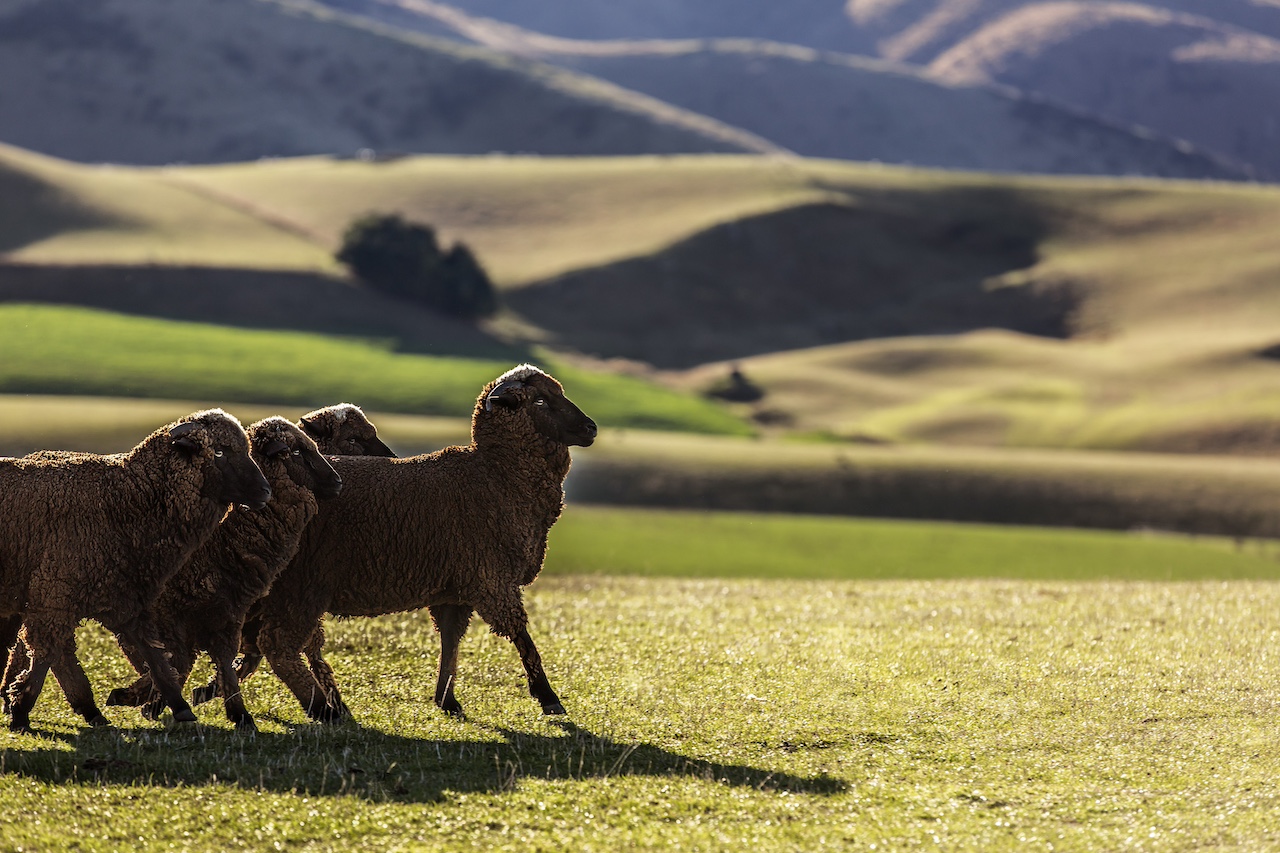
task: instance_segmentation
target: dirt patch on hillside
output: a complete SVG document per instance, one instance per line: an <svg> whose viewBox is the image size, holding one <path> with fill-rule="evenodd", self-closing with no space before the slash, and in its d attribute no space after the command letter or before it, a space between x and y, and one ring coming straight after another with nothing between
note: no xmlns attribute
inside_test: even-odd
<svg viewBox="0 0 1280 853"><path fill-rule="evenodd" d="M1068 282L1012 284L1008 273L1029 268L1038 261L1038 243L1049 231L1046 216L1013 193L975 189L926 194L865 194L842 201L809 204L716 226L653 255L571 273L509 293L510 304L536 325L551 332L559 346L602 357L623 357L671 369L771 352L889 336L958 333L981 328L999 328L1059 338L1068 336L1081 296Z"/></svg>

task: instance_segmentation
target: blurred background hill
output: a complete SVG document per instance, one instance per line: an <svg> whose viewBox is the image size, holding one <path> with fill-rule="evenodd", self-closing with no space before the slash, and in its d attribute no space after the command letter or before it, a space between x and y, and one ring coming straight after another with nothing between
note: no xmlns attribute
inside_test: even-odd
<svg viewBox="0 0 1280 853"><path fill-rule="evenodd" d="M463 438L476 387L518 359L548 364L616 438L585 454L570 493L611 502L1272 534L1280 429L1280 200L1280 98L1280 2L1156 3L953 1L615 3L392 0L236 0L198 5L146 0L0 0L0 394L6 394L0 446L14 453L57 442L114 450L137 416L199 402L304 408L351 398L385 419L394 444L409 453ZM473 250L502 299L496 316L469 322L369 289L333 258L346 228L367 212L397 213ZM62 430L66 399L93 399L94 429Z"/></svg>

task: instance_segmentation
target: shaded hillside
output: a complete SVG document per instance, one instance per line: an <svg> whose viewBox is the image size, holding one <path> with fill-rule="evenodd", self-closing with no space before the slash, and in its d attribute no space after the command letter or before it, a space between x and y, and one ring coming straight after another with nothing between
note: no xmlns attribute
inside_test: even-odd
<svg viewBox="0 0 1280 853"><path fill-rule="evenodd" d="M1173 139L1134 130L1131 117L1109 115L1105 121L1086 110L1074 109L1040 98L1025 98L1012 88L988 86L988 80L938 82L918 68L758 39L674 39L590 40L549 35L428 0L343 0L341 6L409 30L446 33L515 56L535 57L584 72L750 132L803 155L983 170L1081 174L1141 174L1171 177L1242 178L1247 171ZM687 20L686 33L711 25L714 4L703 4L697 25ZM722 34L750 31L750 17L723 20ZM814 7L811 18L824 18L826 13Z"/></svg>
<svg viewBox="0 0 1280 853"><path fill-rule="evenodd" d="M1250 164L1261 179L1280 180L1280 40L1221 24L1209 18L1167 12L1136 4L1045 3L1027 6L990 24L938 56L928 67L938 78L957 83L997 82L1040 93L1116 121L1134 122L1186 140L1242 164Z"/></svg>
<svg viewBox="0 0 1280 853"><path fill-rule="evenodd" d="M597 4L574 0L532 4L498 0L326 0L401 27L439 33L515 55L534 56L585 71L743 127L808 154L830 154L845 130L871 137L860 148L893 149L891 138L896 115L878 129L873 118L855 129L841 122L839 106L821 95L829 83L811 67L802 81L774 59L758 58L734 68L707 40L719 38L753 39L885 58L927 68L943 82L971 85L995 82L1121 128L1189 143L1215 159L1239 165L1257 177L1273 181L1280 174L1280 5L1266 0L1151 0L1147 2L1034 2L1030 0L831 0L781 6L760 0ZM898 91L896 103L889 83L881 97L909 117L936 109L937 95ZM975 129L976 123L962 123L945 136L977 150L997 146ZM946 166L967 165L941 142L927 156L886 159ZM823 147L804 146L804 136L834 114L836 126ZM1079 169L1088 172L1171 174L1159 169L1120 166ZM945 114L973 108L975 98L957 98ZM1039 134L1035 126L1021 146L1034 150ZM765 95L756 106L751 98L762 89ZM1050 166L1039 171L1073 171Z"/></svg>
<svg viewBox="0 0 1280 853"><path fill-rule="evenodd" d="M528 353L497 341L471 325L329 276L311 273L201 267L94 265L62 266L0 263L0 302L32 302L93 307L122 313L250 328L289 330L390 340L398 351L523 360Z"/></svg>
<svg viewBox="0 0 1280 853"><path fill-rule="evenodd" d="M552 333L555 345L604 357L625 357L668 368L859 339L999 327L1058 337L1067 334L1075 299L1069 288L987 287L990 278L1033 265L1048 223L1014 196L995 191L955 191L935 194L933 211L909 210L891 193L859 195L848 203L811 204L740 220L695 235L658 254L570 274L511 292L510 304L539 327Z"/></svg>
<svg viewBox="0 0 1280 853"><path fill-rule="evenodd" d="M358 150L478 153L507 150L576 155L705 151L773 150L767 143L722 125L561 70L343 18L305 1L225 0L215 3L161 3L150 0L9 0L0 7L0 75L6 82L0 101L0 140L73 160L148 164L232 161L315 153L353 154Z"/></svg>
<svg viewBox="0 0 1280 853"><path fill-rule="evenodd" d="M760 135L802 155L988 171L1075 174L1135 174L1168 177L1239 179L1245 172L1201 152L1041 100L1024 98L1009 90L983 85L944 85L906 66L765 43L712 41L618 55L558 55L564 64Z"/></svg>

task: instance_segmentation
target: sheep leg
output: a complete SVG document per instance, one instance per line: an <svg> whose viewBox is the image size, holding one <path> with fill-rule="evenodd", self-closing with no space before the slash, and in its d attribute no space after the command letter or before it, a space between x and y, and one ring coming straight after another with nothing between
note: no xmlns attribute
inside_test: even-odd
<svg viewBox="0 0 1280 853"><path fill-rule="evenodd" d="M159 719L167 703L148 672L146 677L150 690L140 703L141 707L140 712L144 719L155 721ZM189 677L192 668L194 664L193 650L181 650L172 654L168 661L176 673L179 693Z"/></svg>
<svg viewBox="0 0 1280 853"><path fill-rule="evenodd" d="M90 725L96 727L109 726L110 722L102 713L94 699L90 682L78 659L73 646L64 652L60 659L52 667L53 673L73 710L80 714Z"/></svg>
<svg viewBox="0 0 1280 853"><path fill-rule="evenodd" d="M252 733L257 731L256 723L245 705L234 664L240 641L237 631L237 636L212 644L209 653L215 668L215 678L224 702L224 709L228 719L233 723L238 731L244 733Z"/></svg>
<svg viewBox="0 0 1280 853"><path fill-rule="evenodd" d="M28 668L17 675L9 688L9 699L11 718L10 731L22 733L31 731L30 720L30 713L43 688L50 666L47 660L33 658Z"/></svg>
<svg viewBox="0 0 1280 853"><path fill-rule="evenodd" d="M108 695L105 704L109 706L119 706L136 707L141 706L150 700L153 694L153 686L149 675L141 675L129 685L112 689Z"/></svg>
<svg viewBox="0 0 1280 853"><path fill-rule="evenodd" d="M454 689L460 643L467 630L473 610L467 605L433 605L428 608L440 636L441 642L441 653L434 702L448 714L460 717L464 716L462 708L455 695Z"/></svg>
<svg viewBox="0 0 1280 853"><path fill-rule="evenodd" d="M541 657L527 629L527 615L522 604L518 602L499 603L499 607L487 607L479 612L494 633L511 641L518 653L527 675L530 695L539 702L545 715L564 715L566 711L551 686L544 671Z"/></svg>
<svg viewBox="0 0 1280 853"><path fill-rule="evenodd" d="M96 704L89 681L76 656L75 623L65 624L58 618L40 614L27 618L21 632L21 641L31 662L28 668L16 678L10 694L13 716L10 728L16 731L28 731L30 727L29 715L42 689L48 672L52 670L70 706L92 726L110 725Z"/></svg>
<svg viewBox="0 0 1280 853"><path fill-rule="evenodd" d="M268 626L261 634L259 640L261 648L276 675L288 687L310 718L323 722L336 722L342 718L341 713L329 703L327 694L302 659L302 649L314 628L314 622L300 631Z"/></svg>
<svg viewBox="0 0 1280 853"><path fill-rule="evenodd" d="M145 660L136 647L120 639L119 644L126 657L140 675L129 686L111 689L106 700L106 706L120 706L135 707L142 706L150 700L154 692L154 686Z"/></svg>
<svg viewBox="0 0 1280 853"><path fill-rule="evenodd" d="M311 672L325 693L329 704L339 715L346 717L351 716L350 711L342 700L333 669L323 657L323 647L325 639L324 624L320 624L312 633L302 651L307 658Z"/></svg>
<svg viewBox="0 0 1280 853"><path fill-rule="evenodd" d="M260 626L260 619L250 618L243 625L241 635L241 646L242 654L235 664L238 681L243 682L254 674L263 660L263 656L257 645L257 637ZM221 695L216 675L205 685L192 691L192 703L198 705L209 701Z"/></svg>
<svg viewBox="0 0 1280 853"><path fill-rule="evenodd" d="M125 640L137 649L145 662L155 688L163 698L165 703L172 709L174 722L196 722L196 717L190 706L182 696L179 679L162 646L157 643L147 642L146 637L155 635L154 630L148 630L149 626L145 625L124 633Z"/></svg>
<svg viewBox="0 0 1280 853"><path fill-rule="evenodd" d="M11 713L10 689L19 674L29 668L31 662L26 645L21 641L16 641L17 632L21 629L22 621L20 616L12 617L16 622L14 629L15 641L11 642L12 647L9 651L3 677L0 681L0 709L6 714Z"/></svg>

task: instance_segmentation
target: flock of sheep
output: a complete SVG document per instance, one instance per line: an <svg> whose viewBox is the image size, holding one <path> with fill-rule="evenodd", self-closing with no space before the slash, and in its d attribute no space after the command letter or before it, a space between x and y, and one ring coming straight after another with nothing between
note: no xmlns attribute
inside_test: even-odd
<svg viewBox="0 0 1280 853"><path fill-rule="evenodd" d="M435 703L451 715L463 713L454 691L459 645L474 612L517 648L530 689L546 714L564 714L528 629L521 591L541 570L549 531L561 512L571 446L590 446L597 425L567 398L555 378L526 363L485 385L473 411L471 444L409 458L395 458L358 407L346 403L312 412L295 424L274 416L245 427L221 409L197 412L156 431L127 453L110 455L49 451L0 460L0 516L8 519L8 535L0 538L0 647L11 649L0 692L14 731L30 731L32 709L51 669L72 708L93 726L108 725L76 654L75 628L82 619L95 619L113 632L140 677L110 692L106 705L138 706L152 720L168 705L177 723L196 720L182 690L201 651L210 654L216 676L192 694L197 703L222 695L228 717L240 731L256 729L238 686L265 658L313 719L332 722L350 715L324 653L323 616L370 616L427 607L442 638Z"/></svg>

